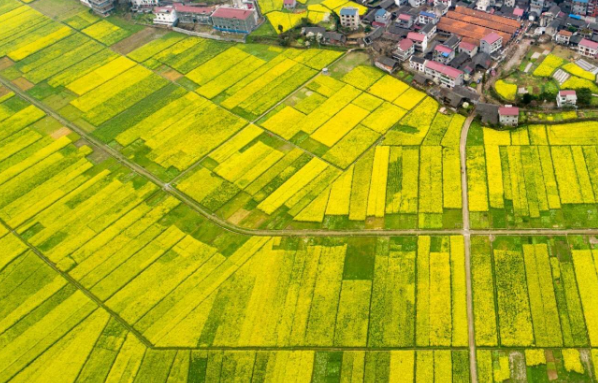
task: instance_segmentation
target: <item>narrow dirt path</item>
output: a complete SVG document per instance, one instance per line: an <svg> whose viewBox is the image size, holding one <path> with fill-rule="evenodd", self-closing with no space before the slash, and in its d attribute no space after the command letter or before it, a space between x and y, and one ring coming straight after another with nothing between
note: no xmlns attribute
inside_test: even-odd
<svg viewBox="0 0 598 383"><path fill-rule="evenodd" d="M475 116L471 115L466 120L462 128L460 140L461 181L462 189L462 213L463 227L462 234L464 238L465 261L466 283L466 292L468 327L468 337L470 360L470 374L472 383L478 383L477 370L473 308L472 284L471 277L471 237L469 216L468 199L467 166L466 159L467 139L469 128Z"/></svg>

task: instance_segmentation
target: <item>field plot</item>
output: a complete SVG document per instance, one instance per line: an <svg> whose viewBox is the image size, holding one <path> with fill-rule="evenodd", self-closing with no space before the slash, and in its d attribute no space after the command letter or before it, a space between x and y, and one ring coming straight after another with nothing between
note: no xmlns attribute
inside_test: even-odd
<svg viewBox="0 0 598 383"><path fill-rule="evenodd" d="M596 274L597 252L585 237L559 237L555 238L535 237L499 237L491 241L485 237L474 237L472 245L472 270L474 301L474 313L476 329L476 343L481 346L526 347L595 347L598 335L595 298L598 291L598 278Z"/></svg>
<svg viewBox="0 0 598 383"><path fill-rule="evenodd" d="M473 227L598 227L598 211L596 201L598 194L597 142L598 123L588 122L556 125L535 125L502 132L476 127L471 129L468 150L468 170L471 219Z"/></svg>
<svg viewBox="0 0 598 383"><path fill-rule="evenodd" d="M256 119L311 78L316 75L317 71L327 66L341 56L341 52L330 51L315 49L301 50L253 45L247 45L230 48L189 72L185 77L196 85L195 89L200 95L213 100L225 108L251 121Z"/></svg>
<svg viewBox="0 0 598 383"><path fill-rule="evenodd" d="M562 382L594 382L595 371L592 367L596 360L598 354L595 350L557 349L551 349L499 350L477 350L478 382L512 382L516 381L539 382L557 381Z"/></svg>
<svg viewBox="0 0 598 383"><path fill-rule="evenodd" d="M156 345L196 346L200 345L261 346L325 346L464 347L467 342L463 242L462 237L439 237L318 240L239 236L223 230L207 221L142 177L134 174L101 153L94 152L67 129L15 96L0 105L7 113L1 127L0 146L0 218L61 269L72 277ZM265 158L276 154L263 143L255 143L256 150L267 150Z"/></svg>
<svg viewBox="0 0 598 383"><path fill-rule="evenodd" d="M362 351L248 351L158 350L149 348L125 327L54 271L11 234L2 233L0 239L1 244L13 243L10 264L0 268L0 279L11 294L0 294L1 309L0 314L0 361L0 381L25 382L120 381L153 382L228 382L241 379L248 382L318 382L324 380L370 382L401 376L402 381L444 381L451 376L453 382L469 382L468 355L467 350L411 350L366 352Z"/></svg>
<svg viewBox="0 0 598 383"><path fill-rule="evenodd" d="M438 104L420 92L370 67L358 66L341 77L343 81L320 75L257 122L264 130L252 124L207 156L193 171L177 182L177 187L207 208L234 223L249 227L283 228L288 227L365 228L426 228L459 227L461 220L461 188L459 180L460 166L458 151L459 138L464 116L437 114ZM211 88L204 84L197 92L206 96Z"/></svg>

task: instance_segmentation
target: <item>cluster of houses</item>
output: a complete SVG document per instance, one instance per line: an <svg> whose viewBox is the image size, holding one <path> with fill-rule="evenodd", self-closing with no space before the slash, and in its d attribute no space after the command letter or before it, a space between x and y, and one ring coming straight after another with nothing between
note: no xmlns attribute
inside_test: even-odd
<svg viewBox="0 0 598 383"><path fill-rule="evenodd" d="M174 26L180 23L206 25L212 26L216 30L223 32L248 34L258 26L258 14L255 8L236 8L223 6L218 8L197 6L189 4L176 3L172 5L154 7L153 12L155 16L154 20L154 24L169 26Z"/></svg>
<svg viewBox="0 0 598 383"><path fill-rule="evenodd" d="M248 34L258 26L260 14L254 0L243 0L238 7L223 6L217 7L209 7L191 3L187 4L176 2L166 5L161 5L161 0L130 0L132 12L153 12L155 16L153 24L171 27L179 23L211 26L215 30L224 32ZM106 16L115 9L116 0L79 0L85 5L91 8L99 15ZM296 4L294 0L285 0L285 4L290 3Z"/></svg>
<svg viewBox="0 0 598 383"><path fill-rule="evenodd" d="M426 78L446 87L454 87L472 79L476 71L486 71L490 69L494 61L500 59L505 45L517 34L521 25L515 16L511 19L465 8L460 5L454 7L450 0L383 0L361 17L356 7L343 7L339 13L340 23L343 29L339 31L328 31L319 27L307 27L302 29L302 33L308 38L314 38L323 44L354 44L368 45L378 40L382 45L394 47L390 53L385 47L386 55L377 59L376 65L391 73L403 63ZM367 32L364 37L351 42L352 33L341 33L346 30L354 31L363 27Z"/></svg>
<svg viewBox="0 0 598 383"><path fill-rule="evenodd" d="M469 79L476 70L488 70L492 63L492 57L502 49L502 37L492 32L480 40L480 44L476 45L466 40L461 40L457 35L452 35L442 42L436 42L427 47L427 36L421 33L411 32L398 43L393 57L400 61L408 61L411 70L422 73L440 85L451 88L463 84L464 81ZM416 52L422 52L424 55L416 56Z"/></svg>

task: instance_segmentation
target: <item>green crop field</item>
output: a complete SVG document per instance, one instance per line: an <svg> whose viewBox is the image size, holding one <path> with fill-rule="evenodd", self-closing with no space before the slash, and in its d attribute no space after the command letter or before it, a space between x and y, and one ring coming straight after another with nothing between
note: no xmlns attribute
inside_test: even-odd
<svg viewBox="0 0 598 383"><path fill-rule="evenodd" d="M144 29L119 19L99 19L75 4L63 15L43 14L49 0L38 0L29 5L13 0L0 1L0 290L0 382L159 382L352 382L598 382L598 122L527 126L502 132L480 127L462 115L445 112L432 97L369 65L365 54L314 49L304 50L254 44L229 44L166 32L140 42L124 56L116 47ZM323 6L335 10L347 2L327 0ZM280 4L272 4L268 15L272 21ZM469 128L466 145L460 146L462 133Z"/></svg>

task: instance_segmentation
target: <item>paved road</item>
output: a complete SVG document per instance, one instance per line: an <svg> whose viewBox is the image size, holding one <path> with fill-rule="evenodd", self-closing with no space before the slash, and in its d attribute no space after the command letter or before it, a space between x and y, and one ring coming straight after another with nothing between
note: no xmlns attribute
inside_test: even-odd
<svg viewBox="0 0 598 383"><path fill-rule="evenodd" d="M468 202L468 191L467 170L466 155L468 131L475 116L471 115L466 120L462 128L460 140L461 181L462 189L462 212L463 230L465 258L466 286L467 319L468 323L468 334L470 369L471 383L478 383L477 374L477 366L475 342L475 335L473 311L473 302L471 274L471 253L470 224Z"/></svg>

